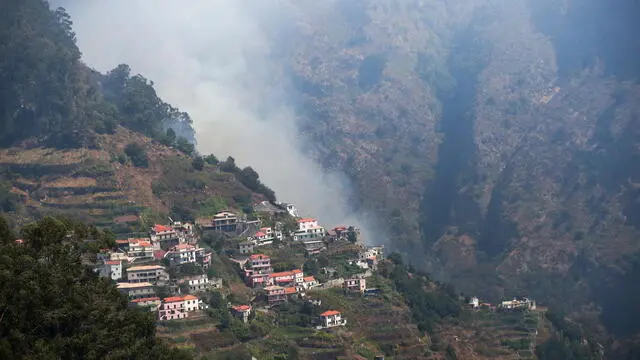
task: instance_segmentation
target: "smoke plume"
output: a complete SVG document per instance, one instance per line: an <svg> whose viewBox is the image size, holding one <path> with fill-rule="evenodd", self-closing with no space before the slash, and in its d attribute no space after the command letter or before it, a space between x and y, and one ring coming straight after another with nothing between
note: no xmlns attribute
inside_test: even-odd
<svg viewBox="0 0 640 360"><path fill-rule="evenodd" d="M382 242L363 215L352 212L348 203L350 186L341 174L327 173L312 159L301 150L305 144L297 129L295 113L283 89L287 83L280 67L273 63L271 36L287 25L287 9L277 1L214 0L202 1L148 0L85 0L81 1L57 0L51 6L64 6L72 17L79 45L86 63L104 73L121 63L129 64L133 72L141 74L154 82L159 95L169 103L186 111L192 116L197 134L198 150L204 154L213 153L219 157L233 156L239 166L251 166L258 171L263 182L275 190L280 201L294 202L304 216L316 216L323 225L353 224L360 227L367 241Z"/></svg>

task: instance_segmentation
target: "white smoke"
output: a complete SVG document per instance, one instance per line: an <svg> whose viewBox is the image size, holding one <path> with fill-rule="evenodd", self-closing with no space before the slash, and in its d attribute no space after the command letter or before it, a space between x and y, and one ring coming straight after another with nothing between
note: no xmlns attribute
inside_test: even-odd
<svg viewBox="0 0 640 360"><path fill-rule="evenodd" d="M258 171L263 182L275 190L279 200L295 203L304 215L317 217L324 225L353 224L360 227L367 241L382 241L361 214L353 214L348 204L350 185L340 174L327 174L317 163L301 151L304 139L299 136L292 107L286 101L281 71L271 60L268 34L287 20L285 7L279 6L277 1L211 0L204 1L146 0L52 0L52 6L64 6L72 17L79 45L86 63L100 71L107 71L121 63L129 64L134 73L140 73L155 83L156 90L163 99L189 113L194 120L199 151L204 154L213 153L219 157L233 156L239 166L251 166Z"/></svg>

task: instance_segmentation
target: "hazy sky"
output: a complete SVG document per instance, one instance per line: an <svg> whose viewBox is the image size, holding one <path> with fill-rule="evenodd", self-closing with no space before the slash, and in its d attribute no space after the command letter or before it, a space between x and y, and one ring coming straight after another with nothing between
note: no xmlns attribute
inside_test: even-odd
<svg viewBox="0 0 640 360"><path fill-rule="evenodd" d="M340 174L325 174L319 165L300 151L302 139L296 130L295 115L284 94L283 81L278 69L269 59L270 46L266 31L286 21L286 11L279 0L255 1L235 0L180 1L170 0L51 0L52 6L64 6L71 14L80 48L88 65L104 72L121 63L130 64L133 73L139 73L153 81L159 94L169 103L190 113L195 123L199 152L213 153L219 157L233 156L240 167L250 165L259 172L263 181L275 190L279 200L296 203L303 215L315 216L326 225L353 223L361 226L367 239L382 242L379 237L374 240L361 215L349 213L345 200L348 196L348 187Z"/></svg>

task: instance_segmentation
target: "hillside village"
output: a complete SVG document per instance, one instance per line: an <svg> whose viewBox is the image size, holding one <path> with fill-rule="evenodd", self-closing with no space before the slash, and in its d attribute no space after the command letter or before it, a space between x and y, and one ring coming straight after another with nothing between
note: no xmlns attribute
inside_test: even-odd
<svg viewBox="0 0 640 360"><path fill-rule="evenodd" d="M179 344L183 341L196 344L197 352L208 353L231 349L240 342L249 341L262 333L266 342L270 332L260 328L277 325L285 337L291 336L286 329L299 333L297 342L313 350L335 354L338 339L351 331L363 332L381 346L385 354L397 353L397 358L415 358L428 343L433 343L437 339L422 340L417 328L403 329L404 324L411 321L406 312L396 313L394 297L398 295L378 273L380 265L387 262L384 245L367 245L356 226L339 225L328 229L313 217L300 217L292 204L272 204L264 202L254 204L257 216L246 216L226 209L208 217L199 218L193 223L169 220L167 224L156 224L150 228L147 236L117 240L114 248L101 250L92 266L102 276L113 280L121 292L129 297L130 306L144 308L153 313L161 336ZM480 323L489 326L500 326L491 339L496 339L495 347L517 352L522 359L532 354L538 331L535 301L526 298L506 300L495 306L472 296L468 301L469 310ZM510 330L514 325L501 323L508 317L520 322L522 316L532 323L515 328L520 332ZM443 339L452 343L459 342L466 330L461 328L457 333L443 334ZM417 336L413 343L403 340L407 336ZM249 330L253 335L237 335ZM384 357L378 353L371 353L377 358ZM325 338L316 332L326 333Z"/></svg>
<svg viewBox="0 0 640 360"><path fill-rule="evenodd" d="M201 318L209 306L206 294L212 290L224 290L226 284L211 267L213 251L202 242L203 237L212 236L233 239L234 247L223 252L228 260L233 263L250 291L250 300L244 303L226 303L230 314L247 323L255 310L266 311L272 306L284 303L291 299L308 299L310 303L322 306L320 302L314 302L313 297L307 294L309 290L342 287L345 293L367 295L376 294L378 290L367 287L367 279L380 261L384 259L384 246L366 246L357 228L350 226L338 226L327 231L316 219L298 217L294 205L282 204L276 210L295 221L297 228L287 230L282 222L276 222L271 226L265 226L260 219L249 220L230 211L222 211L211 217L197 219L195 224L173 221L167 224L157 224L150 228L148 237L118 239L114 248L101 250L93 266L99 274L116 282L119 290L129 297L131 306L145 307L155 314L159 322ZM349 245L357 249L357 256L347 259L349 265L362 271L346 278L338 277L335 269L325 267L321 269L325 275L325 283L297 268L275 272L271 257L262 253L262 249L273 248L276 241L278 248L297 247L304 250L305 259L309 259L326 251L337 244ZM341 314L340 309L324 309L314 323L317 329L345 326L347 321Z"/></svg>

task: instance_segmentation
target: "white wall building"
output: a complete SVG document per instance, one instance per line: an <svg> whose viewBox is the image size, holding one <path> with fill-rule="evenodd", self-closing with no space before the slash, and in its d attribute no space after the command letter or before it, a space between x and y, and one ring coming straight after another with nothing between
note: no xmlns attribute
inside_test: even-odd
<svg viewBox="0 0 640 360"><path fill-rule="evenodd" d="M114 260L107 260L100 266L100 270L99 272L100 276L104 277L109 278L116 281L122 278L122 262Z"/></svg>

